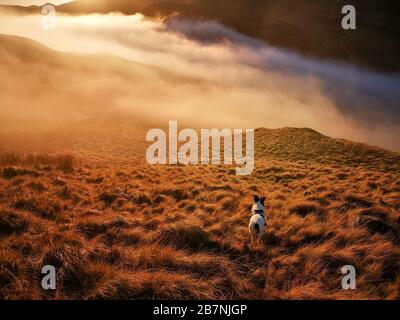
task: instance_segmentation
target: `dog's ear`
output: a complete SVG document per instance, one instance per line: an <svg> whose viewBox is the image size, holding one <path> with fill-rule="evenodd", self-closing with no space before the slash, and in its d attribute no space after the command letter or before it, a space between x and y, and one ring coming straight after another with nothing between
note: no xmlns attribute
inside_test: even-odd
<svg viewBox="0 0 400 320"><path fill-rule="evenodd" d="M260 199L257 195L254 195L254 202L257 203Z"/></svg>
<svg viewBox="0 0 400 320"><path fill-rule="evenodd" d="M262 197L260 200L261 203L264 207L265 205L265 203L266 197Z"/></svg>

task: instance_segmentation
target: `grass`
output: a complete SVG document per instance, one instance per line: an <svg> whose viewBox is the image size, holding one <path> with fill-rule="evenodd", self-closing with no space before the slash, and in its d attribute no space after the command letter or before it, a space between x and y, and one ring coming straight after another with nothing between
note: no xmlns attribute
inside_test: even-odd
<svg viewBox="0 0 400 320"><path fill-rule="evenodd" d="M69 154L0 154L0 299L317 299L399 299L400 275L400 186L399 182L400 166L398 154L360 145L350 148L351 143L331 139L310 130L290 129L267 131L263 130L256 132L256 169L251 177L235 176L231 167L217 166L149 166L140 158L131 158L122 152L118 161L107 158L107 145L98 153L93 150L83 152L79 145ZM267 196L267 228L261 244L251 245L247 229L253 192ZM57 270L57 290L51 292L40 288L40 269L45 264L53 264ZM357 271L357 291L344 291L341 287L341 266L353 264Z"/></svg>

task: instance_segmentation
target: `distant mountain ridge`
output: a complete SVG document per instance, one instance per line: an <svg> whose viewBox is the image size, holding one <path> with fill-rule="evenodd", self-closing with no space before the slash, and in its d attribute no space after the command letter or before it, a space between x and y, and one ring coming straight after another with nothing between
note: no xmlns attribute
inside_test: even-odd
<svg viewBox="0 0 400 320"><path fill-rule="evenodd" d="M400 72L400 43L397 38L400 31L398 15L398 2L373 0L368 1L354 0L350 3L357 8L357 30L342 30L341 25L341 8L349 2L342 0L333 1L291 0L178 0L171 1L149 0L100 0L96 1L82 0L78 0L58 6L59 11L71 14L121 12L125 14L133 14L139 12L151 17L160 16L166 17L173 14L177 17L187 19L215 20L246 35L264 40L270 44L291 49L306 55L314 56L319 58L340 60L386 72ZM23 10L30 12L38 9L31 7Z"/></svg>

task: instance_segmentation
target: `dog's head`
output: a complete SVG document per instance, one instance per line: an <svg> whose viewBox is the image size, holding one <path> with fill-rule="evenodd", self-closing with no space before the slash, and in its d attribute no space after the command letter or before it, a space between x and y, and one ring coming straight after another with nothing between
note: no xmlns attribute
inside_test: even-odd
<svg viewBox="0 0 400 320"><path fill-rule="evenodd" d="M254 202L252 206L252 212L258 211L260 210L264 212L265 210L265 203L266 197L261 197L261 198L257 195L255 195L254 198Z"/></svg>

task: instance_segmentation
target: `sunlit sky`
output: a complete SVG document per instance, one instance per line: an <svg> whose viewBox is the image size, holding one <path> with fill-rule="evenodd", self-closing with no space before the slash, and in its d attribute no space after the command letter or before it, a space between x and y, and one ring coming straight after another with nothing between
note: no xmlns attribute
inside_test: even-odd
<svg viewBox="0 0 400 320"><path fill-rule="evenodd" d="M63 3L72 1L70 0L0 0L0 4L17 5L22 5L26 6L33 5L42 5L46 3L60 4Z"/></svg>

